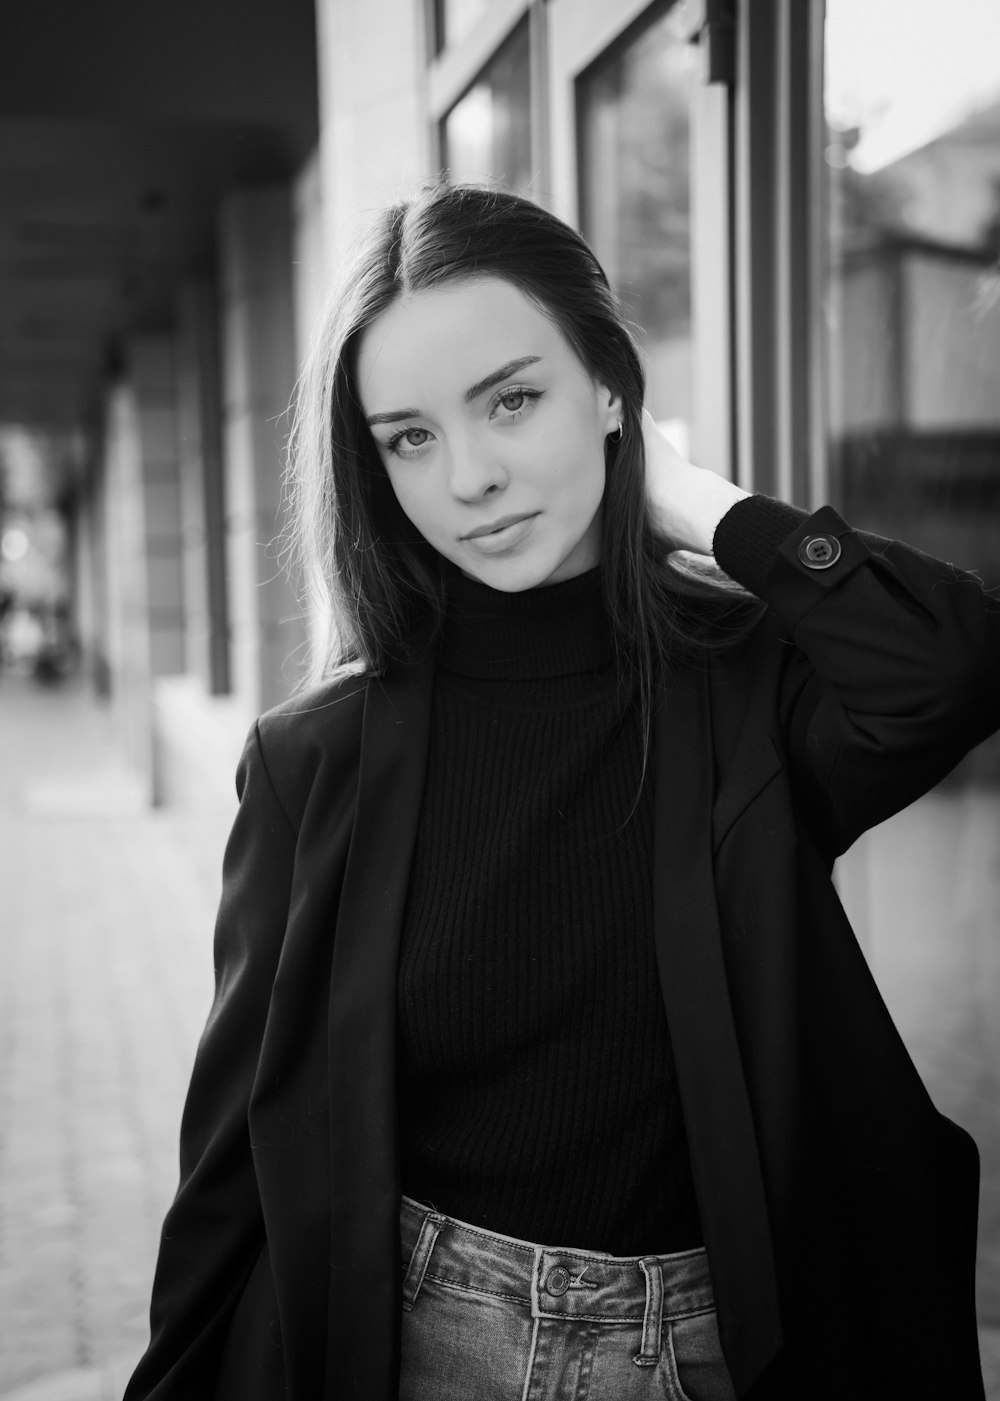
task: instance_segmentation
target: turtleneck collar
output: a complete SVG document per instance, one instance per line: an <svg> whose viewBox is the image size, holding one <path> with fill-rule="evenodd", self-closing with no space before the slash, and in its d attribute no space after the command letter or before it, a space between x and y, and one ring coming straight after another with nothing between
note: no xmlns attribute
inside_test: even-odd
<svg viewBox="0 0 1000 1401"><path fill-rule="evenodd" d="M465 676L489 679L524 680L589 672L611 661L613 654L611 628L602 600L600 568L595 568L565 581L515 593L497 591L449 566L447 573L447 610L439 663L445 670Z"/></svg>

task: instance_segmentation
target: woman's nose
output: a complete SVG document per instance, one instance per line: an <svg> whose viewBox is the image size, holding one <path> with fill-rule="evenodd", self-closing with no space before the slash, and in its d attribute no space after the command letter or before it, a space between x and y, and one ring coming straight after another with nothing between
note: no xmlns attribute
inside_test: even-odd
<svg viewBox="0 0 1000 1401"><path fill-rule="evenodd" d="M457 499L465 501L476 501L503 488L509 479L502 463L494 456L472 446L460 445L452 456L449 478L450 489Z"/></svg>

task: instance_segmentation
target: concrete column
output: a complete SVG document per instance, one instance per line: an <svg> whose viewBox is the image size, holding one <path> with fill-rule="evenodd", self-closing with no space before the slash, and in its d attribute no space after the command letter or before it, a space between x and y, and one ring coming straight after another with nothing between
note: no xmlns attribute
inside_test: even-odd
<svg viewBox="0 0 1000 1401"><path fill-rule="evenodd" d="M153 679L176 674L184 670L183 593L181 563L181 527L175 415L175 396L172 336L166 333L138 335L128 346L128 377L110 388L106 403L103 476L104 488L104 535L106 550L107 647L111 690L130 757L147 777L151 799L156 794L152 710Z"/></svg>
<svg viewBox="0 0 1000 1401"><path fill-rule="evenodd" d="M324 307L328 285L328 260L324 227L323 196L318 147L300 169L292 185L293 227L293 265L295 345L296 360L301 364L309 351L317 324Z"/></svg>
<svg viewBox="0 0 1000 1401"><path fill-rule="evenodd" d="M147 334L135 337L130 348L131 376L135 394L140 458L150 671L152 677L176 674L185 669L181 510L177 441L173 337L167 334Z"/></svg>
<svg viewBox="0 0 1000 1401"><path fill-rule="evenodd" d="M99 696L105 697L109 694L107 564L107 542L105 461L102 435L94 433L88 443L87 464L76 499L75 522L75 618L84 669Z"/></svg>
<svg viewBox="0 0 1000 1401"><path fill-rule="evenodd" d="M141 444L136 398L132 384L124 380L109 387L106 400L104 445L105 591L108 605L106 645L109 690L128 756L147 777L152 794L152 747L150 735L150 658L144 540Z"/></svg>
<svg viewBox="0 0 1000 1401"><path fill-rule="evenodd" d="M345 251L368 214L412 190L428 173L431 147L427 111L427 39L423 8L409 0L383 0L376 6L353 0L317 0L317 39L320 82L320 154L326 240L331 253L331 270L335 276Z"/></svg>
<svg viewBox="0 0 1000 1401"><path fill-rule="evenodd" d="M287 185L250 188L231 193L222 204L220 223L222 282L223 410L223 453L226 501L228 576L233 691L250 710L264 710L289 695L301 670L305 635L298 602L280 564L280 547L283 453L295 373L291 198Z"/></svg>
<svg viewBox="0 0 1000 1401"><path fill-rule="evenodd" d="M192 280L181 289L177 305L177 424L181 522L185 645L188 671L199 679L207 695L225 694L229 687L229 653L225 547L225 533L218 342L218 309L211 284Z"/></svg>

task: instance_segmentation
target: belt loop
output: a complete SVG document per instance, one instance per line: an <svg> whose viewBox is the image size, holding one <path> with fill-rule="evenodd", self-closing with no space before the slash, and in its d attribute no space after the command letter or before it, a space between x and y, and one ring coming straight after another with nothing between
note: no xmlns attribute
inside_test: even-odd
<svg viewBox="0 0 1000 1401"><path fill-rule="evenodd" d="M413 1308L420 1290L436 1239L444 1224L445 1218L434 1213L428 1213L423 1219L418 1237L403 1282L402 1291L403 1295L402 1308L408 1312Z"/></svg>
<svg viewBox="0 0 1000 1401"><path fill-rule="evenodd" d="M660 1354L662 1327L663 1295L663 1281L660 1260L656 1257L644 1257L639 1262L646 1281L646 1299L640 1352L632 1359L636 1366L652 1366L657 1364Z"/></svg>

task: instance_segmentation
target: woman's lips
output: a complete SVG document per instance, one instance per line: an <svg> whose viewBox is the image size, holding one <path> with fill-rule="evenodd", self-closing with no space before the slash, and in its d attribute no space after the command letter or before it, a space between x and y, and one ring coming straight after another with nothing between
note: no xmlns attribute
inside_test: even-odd
<svg viewBox="0 0 1000 1401"><path fill-rule="evenodd" d="M538 513L505 517L489 525L481 527L463 537L463 542L481 553L494 554L516 547L527 537Z"/></svg>

